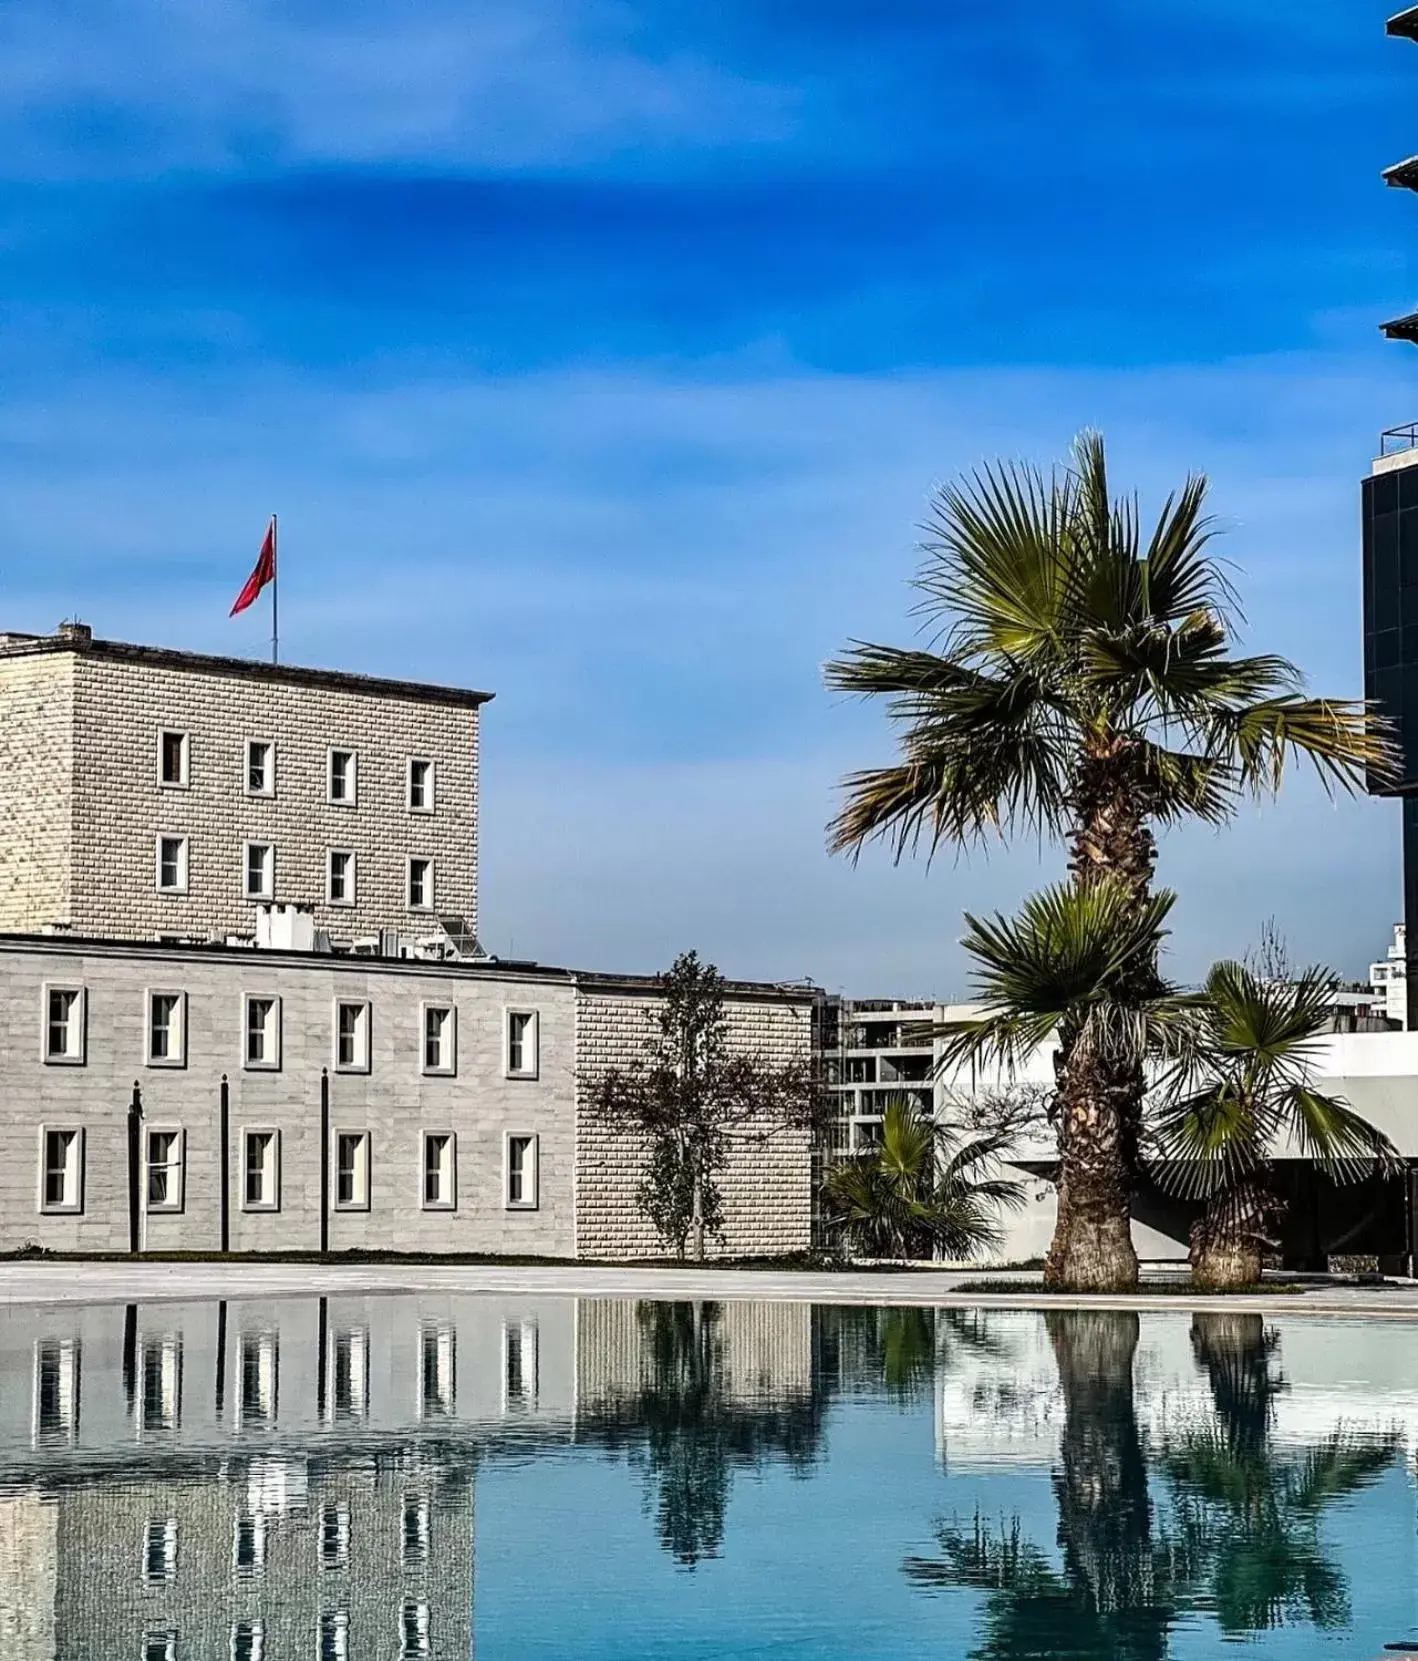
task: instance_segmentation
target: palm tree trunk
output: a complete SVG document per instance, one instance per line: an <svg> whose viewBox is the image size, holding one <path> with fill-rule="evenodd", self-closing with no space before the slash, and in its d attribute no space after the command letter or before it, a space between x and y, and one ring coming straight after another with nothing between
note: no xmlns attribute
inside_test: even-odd
<svg viewBox="0 0 1418 1661"><path fill-rule="evenodd" d="M1251 1172L1213 1198L1191 1232L1189 1255L1194 1286L1227 1290L1260 1282L1265 1250L1274 1243L1268 1230L1280 1208L1262 1172Z"/></svg>
<svg viewBox="0 0 1418 1661"><path fill-rule="evenodd" d="M1045 1285L1092 1291L1123 1291L1136 1287L1140 1268L1131 1237L1130 1199L1134 1172L1129 1154L1129 1116L1141 1099L1142 1082L1136 1068L1112 1066L1079 1042L1068 1056L1059 1058L1059 1131L1060 1166L1056 1228L1044 1269Z"/></svg>
<svg viewBox="0 0 1418 1661"><path fill-rule="evenodd" d="M1060 1086L1058 1218L1044 1273L1045 1284L1092 1290L1128 1290L1138 1283L1138 1261L1131 1237L1130 1200L1136 1182L1145 1082L1140 1066L1096 1055L1060 1054ZM1138 775L1136 748L1129 740L1104 736L1082 756L1072 798L1076 825L1070 838L1070 873L1078 886L1116 878L1129 884L1140 901L1148 895L1156 859L1156 844L1146 821L1149 787ZM1153 976L1150 966L1142 966L1139 979Z"/></svg>

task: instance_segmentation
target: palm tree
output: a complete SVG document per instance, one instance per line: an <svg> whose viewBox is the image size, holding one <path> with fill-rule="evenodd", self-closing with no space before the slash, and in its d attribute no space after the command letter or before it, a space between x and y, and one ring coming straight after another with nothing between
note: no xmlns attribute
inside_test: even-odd
<svg viewBox="0 0 1418 1661"><path fill-rule="evenodd" d="M900 761L848 776L845 805L829 830L832 848L856 852L875 838L888 842L898 860L924 844L929 853L1025 828L1065 840L1076 884L1111 876L1144 898L1157 857L1153 827L1193 818L1223 824L1246 793L1274 793L1292 757L1307 756L1328 786L1353 790L1365 772L1391 765L1390 741L1361 703L1306 697L1298 668L1280 656L1230 656L1237 610L1233 591L1211 551L1205 479L1194 475L1166 504L1145 540L1136 501L1110 496L1102 437L1086 433L1075 442L1072 467L1046 476L1029 466L991 465L938 493L931 508L917 588L931 641L915 650L857 642L825 671L830 688L885 698L900 732ZM1097 1083L1083 1112L1065 1114L1058 1127L1064 1162L1052 1272L1085 1257L1100 1285L1135 1284L1137 1263L1127 1245L1127 1181L1120 1188L1106 1146L1135 1137L1143 1103L1135 1078ZM1070 1153L1077 1142L1097 1142L1100 1153Z"/></svg>
<svg viewBox="0 0 1418 1661"><path fill-rule="evenodd" d="M1184 1089L1166 1108L1155 1127L1160 1180L1178 1192L1206 1200L1205 1211L1191 1231L1190 1256L1194 1284L1222 1288L1257 1283L1282 1205L1270 1182L1270 1151L1277 1138L1286 1137L1338 1182L1356 1180L1399 1159L1390 1140L1337 1097L1311 1088L1318 1040L1329 1028L1335 980L1327 971L1312 967L1290 982L1264 981L1242 964L1221 961L1213 967L1206 983L1198 1054L1184 1076Z"/></svg>
<svg viewBox="0 0 1418 1661"><path fill-rule="evenodd" d="M1157 973L1158 955L1174 897L1166 891L1138 898L1124 880L1109 877L1083 887L1058 885L1030 898L1014 919L966 917L965 950L975 961L973 992L985 1007L981 1018L943 1025L943 1067L997 1067L1009 1072L1050 1042L1056 1043L1053 1119L1060 1129L1059 1225L1045 1268L1046 1283L1101 1290L1136 1280L1137 1263L1129 1228L1130 1191L1136 1162L1135 1125L1130 1104L1144 1093L1149 1062L1190 1053L1197 999L1179 993Z"/></svg>
<svg viewBox="0 0 1418 1661"><path fill-rule="evenodd" d="M1000 1240L999 1210L1023 1204L1023 1185L996 1172L1008 1138L999 1132L966 1139L937 1122L909 1098L892 1098L886 1106L881 1141L864 1155L844 1159L828 1168L823 1184L827 1226L854 1254L893 1258L969 1258Z"/></svg>

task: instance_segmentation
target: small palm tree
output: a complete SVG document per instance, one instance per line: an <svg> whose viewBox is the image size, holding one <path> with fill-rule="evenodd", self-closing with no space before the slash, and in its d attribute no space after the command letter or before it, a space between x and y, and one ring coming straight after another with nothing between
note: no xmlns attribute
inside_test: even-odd
<svg viewBox="0 0 1418 1661"><path fill-rule="evenodd" d="M1292 757L1308 757L1328 785L1353 790L1366 772L1391 765L1390 741L1362 704L1307 697L1297 667L1279 656L1232 656L1235 596L1210 546L1204 477L1190 477L1144 537L1136 501L1111 497L1102 438L1090 433L1076 441L1072 467L1047 477L1030 467L993 465L938 493L927 526L918 607L934 637L924 649L858 643L825 670L830 688L886 699L900 733L898 763L849 775L844 807L829 829L833 849L857 851L874 838L887 841L896 857L1026 828L1066 841L1076 883L1114 877L1145 897L1155 864L1154 827L1194 818L1223 824L1246 793L1274 793ZM1137 1078L1099 1079L1086 1114L1066 1116L1060 1125L1063 1165L1050 1278L1125 1287L1136 1281L1125 1207L1106 1146L1135 1140L1143 1109Z"/></svg>
<svg viewBox="0 0 1418 1661"><path fill-rule="evenodd" d="M1270 1151L1278 1138L1287 1138L1338 1182L1353 1181L1398 1161L1390 1140L1337 1097L1312 1088L1318 1040L1329 1028L1335 979L1324 969L1310 968L1290 982L1264 981L1241 963L1219 962L1207 978L1196 1051L1154 1130L1159 1179L1173 1190L1205 1201L1205 1210L1191 1233L1190 1254L1193 1283L1218 1289L1257 1282L1283 1206L1270 1181Z"/></svg>
<svg viewBox="0 0 1418 1661"><path fill-rule="evenodd" d="M968 1139L938 1123L908 1098L894 1098L887 1103L881 1141L863 1156L844 1159L828 1168L823 1187L828 1226L850 1251L859 1255L893 1258L969 1258L997 1243L1001 1237L999 1211L1023 1204L1023 1185L999 1174L998 1165L1008 1139L992 1132Z"/></svg>
<svg viewBox="0 0 1418 1661"><path fill-rule="evenodd" d="M1130 1197L1136 1160L1133 1123L1126 1102L1145 1091L1149 1067L1187 1055L1193 1046L1197 999L1179 992L1159 976L1156 966L1174 896L1164 891L1139 902L1125 882L1113 878L1081 888L1060 885L1029 898L1016 918L967 919L963 948L976 963L973 991L986 1008L978 1019L948 1023L938 1031L945 1039L942 1066L1017 1068L1045 1044L1056 1043L1056 1088L1050 1116L1060 1129L1060 1205L1068 1188L1076 1205L1092 1207L1088 1230L1055 1241L1046 1265L1046 1281L1095 1290L1113 1285L1119 1261L1137 1262L1129 1233Z"/></svg>

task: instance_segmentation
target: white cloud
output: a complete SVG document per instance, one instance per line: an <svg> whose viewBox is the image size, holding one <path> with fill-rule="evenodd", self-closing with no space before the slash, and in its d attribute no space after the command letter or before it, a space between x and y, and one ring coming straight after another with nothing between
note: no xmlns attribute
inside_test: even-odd
<svg viewBox="0 0 1418 1661"><path fill-rule="evenodd" d="M495 0L475 6L432 0L413 5L295 5L276 0L139 0L116 10L95 0L11 0L0 13L0 54L7 68L0 100L0 167L11 176L148 176L171 169L224 169L255 155L281 164L384 161L492 167L579 166L638 147L728 145L781 137L791 124L791 97L781 89L744 79L686 51L655 53L636 37L633 11L605 0Z"/></svg>

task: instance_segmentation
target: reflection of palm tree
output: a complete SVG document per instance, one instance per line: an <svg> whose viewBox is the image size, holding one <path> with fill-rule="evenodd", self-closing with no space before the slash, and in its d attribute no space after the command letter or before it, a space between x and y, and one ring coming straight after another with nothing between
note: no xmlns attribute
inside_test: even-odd
<svg viewBox="0 0 1418 1661"><path fill-rule="evenodd" d="M1167 1629L1189 1575L1189 1559L1168 1540L1154 1538L1146 1465L1133 1399L1133 1363L1140 1332L1138 1316L1130 1311L1048 1312L1045 1319L1056 1358L1065 1411L1059 1465L1054 1477L1063 1572L1055 1571L1042 1551L1021 1538L1018 1525L994 1535L977 1520L971 1532L947 1526L939 1531L941 1558L908 1560L905 1571L919 1583L968 1586L988 1593L981 1657L1077 1656L1152 1661L1165 1654Z"/></svg>
<svg viewBox="0 0 1418 1661"><path fill-rule="evenodd" d="M1175 1518L1204 1572L1219 1624L1228 1635L1261 1630L1304 1619L1321 1628L1343 1627L1349 1620L1348 1590L1343 1574L1325 1554L1318 1530L1323 1511L1331 1501L1347 1497L1372 1482L1395 1459L1396 1435L1363 1437L1339 1427L1326 1440L1289 1453L1273 1448L1270 1437L1273 1398L1284 1389L1284 1381L1271 1376L1270 1359L1277 1340L1258 1315L1198 1315L1193 1320L1192 1347L1209 1374L1217 1422L1168 1440L1163 1464L1173 1489Z"/></svg>
<svg viewBox="0 0 1418 1661"><path fill-rule="evenodd" d="M960 1352L969 1351L1004 1363L1012 1359L1013 1351L992 1332L988 1314L978 1310L825 1306L816 1311L817 1347L816 1370L831 1391L860 1394L888 1394L904 1407L914 1404L932 1392L937 1376L951 1368Z"/></svg>

